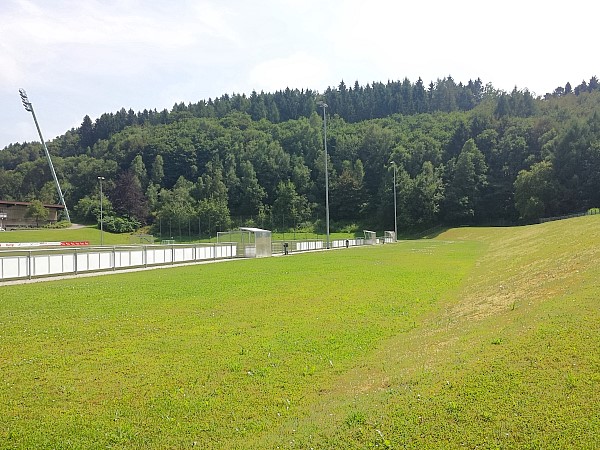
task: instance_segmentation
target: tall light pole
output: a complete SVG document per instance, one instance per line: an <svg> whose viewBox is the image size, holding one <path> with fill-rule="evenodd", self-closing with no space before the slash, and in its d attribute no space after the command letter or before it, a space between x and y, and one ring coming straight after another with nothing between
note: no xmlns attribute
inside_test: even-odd
<svg viewBox="0 0 600 450"><path fill-rule="evenodd" d="M68 209L65 202L64 197L57 178L51 159L50 155L44 140L32 105L28 98L25 89L19 89L19 91L22 101L24 108L25 106L26 111L31 112L38 132L41 141L44 149L45 153L54 181L57 191L59 195L60 203L64 206L64 210L66 217L67 221L71 221Z"/></svg>
<svg viewBox="0 0 600 450"><path fill-rule="evenodd" d="M327 140L327 131L326 112L327 104L321 101L317 103L318 106L323 108L324 137L325 164L325 179L326 201L326 248L329 249L330 247L330 237L329 214L329 199L328 176L328 163Z"/></svg>
<svg viewBox="0 0 600 450"><path fill-rule="evenodd" d="M394 234L395 232L394 239L396 242L397 238L397 205L396 184L396 171L397 167L395 162L393 160L392 163L394 170L393 179L394 187L393 185L394 201Z"/></svg>
<svg viewBox="0 0 600 450"><path fill-rule="evenodd" d="M96 177L98 178L100 186L100 219L101 239L101 245L103 245L103 196L102 185L102 181L105 180L105 177L100 176Z"/></svg>

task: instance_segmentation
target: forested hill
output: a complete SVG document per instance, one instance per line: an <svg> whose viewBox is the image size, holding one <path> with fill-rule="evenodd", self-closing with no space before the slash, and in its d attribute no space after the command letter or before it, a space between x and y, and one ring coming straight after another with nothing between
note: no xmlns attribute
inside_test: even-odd
<svg viewBox="0 0 600 450"><path fill-rule="evenodd" d="M171 111L122 111L103 115L94 122L86 115L81 126L48 143L73 219L86 222L95 222L99 208L98 176L105 177L105 209L110 227L125 229L138 223L171 222L193 234L211 234L234 225L251 224L274 229L285 229L317 223L324 215L325 190L322 110L317 102L326 102L331 217L334 229L350 222L378 229L393 228L393 174L396 166L399 227L411 227L437 224L508 223L580 211L600 206L600 92L596 76L572 89L570 82L540 99L526 90L498 91L478 80L461 84L448 77L425 86L420 79L347 87L343 82L319 95L311 90L292 90L246 95L233 94L192 104L175 104ZM58 202L50 172L39 143L12 144L0 152L0 199Z"/></svg>

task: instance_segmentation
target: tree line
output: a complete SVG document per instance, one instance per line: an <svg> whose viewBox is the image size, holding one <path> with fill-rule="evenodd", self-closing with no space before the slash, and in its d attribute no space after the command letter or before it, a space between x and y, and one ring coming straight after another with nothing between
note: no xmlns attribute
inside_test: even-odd
<svg viewBox="0 0 600 450"><path fill-rule="evenodd" d="M286 90L271 94L233 95L187 105L175 104L171 111L122 111L103 115L93 123L87 115L80 126L47 143L68 204L76 221L96 222L99 212L98 176L104 176L104 210L108 229L127 231L148 223L165 234L211 235L235 225L254 225L276 230L323 225L325 196L325 161L322 112L316 102L326 101L330 208L333 229L355 224L377 229L393 229L393 180L396 175L398 223L403 228L425 227L436 224L506 224L580 211L600 205L600 94L596 77L568 92L558 90L543 97L535 97L527 90L499 91L477 79L464 85L448 77L424 87L422 80L379 83L363 86L329 88L320 96L310 91ZM40 200L49 204L58 201L40 143L12 144L0 152L0 198L8 200Z"/></svg>
<svg viewBox="0 0 600 450"><path fill-rule="evenodd" d="M322 95L312 90L287 89L273 93L266 93L253 91L249 97L244 94L226 94L214 99L202 100L196 103L176 103L170 111L145 110L136 113L132 109L103 114L93 122L89 116L85 116L78 131L80 136L79 148L91 147L100 140L107 139L129 126L141 124L166 124L192 117L222 118L235 111L246 113L255 121L266 119L274 124L311 116L317 110L319 101L327 102L331 114L337 115L346 121L353 122L385 117L394 114L412 114L439 111L470 110L480 102L485 89L480 79L474 81L470 80L467 84L455 83L450 75L426 86L420 78L414 85L406 78L402 81L375 82L362 86L356 81L353 87L348 87L342 80L337 88L328 87Z"/></svg>

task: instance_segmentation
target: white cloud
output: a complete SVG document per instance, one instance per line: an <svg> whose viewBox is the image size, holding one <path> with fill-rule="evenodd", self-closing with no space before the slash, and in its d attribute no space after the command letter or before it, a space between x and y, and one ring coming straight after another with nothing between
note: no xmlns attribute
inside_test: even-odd
<svg viewBox="0 0 600 450"><path fill-rule="evenodd" d="M88 75L94 77L101 73L109 75L119 71L132 75L142 73L149 68L170 64L193 63L198 51L211 55L218 46L237 46L240 40L219 9L207 2L195 3L190 7L185 3L176 4L168 3L169 8L159 7L146 8L146 4L136 1L123 2L75 1L65 1L57 4L40 6L36 2L22 0L12 3L13 7L3 14L3 21L6 25L3 35L4 39L0 60L12 70L0 74L2 84L11 83L25 73L35 83L43 83L40 78L61 77L74 72L82 76ZM43 73L44 77L35 77L34 73Z"/></svg>
<svg viewBox="0 0 600 450"><path fill-rule="evenodd" d="M391 0L276 0L82 0L1 0L0 5L1 40L0 51L0 148L10 142L37 139L35 129L27 136L16 124L24 115L16 89L26 87L49 138L63 133L88 114L92 117L121 108L169 108L177 101L191 102L232 92L251 94L252 89L270 91L289 88L323 90L344 80L348 86L358 79L360 83L422 77L426 83L451 74L457 82L477 76L499 88L528 87L541 95L568 81L574 84L599 73L589 50L595 41L595 17L585 0L574 0L562 7L519 0L497 2L432 0L426 3ZM577 20L564 20L571 13Z"/></svg>
<svg viewBox="0 0 600 450"><path fill-rule="evenodd" d="M15 83L23 77L22 64L19 63L19 56L15 54L13 50L5 43L0 43L0 86L6 86Z"/></svg>
<svg viewBox="0 0 600 450"><path fill-rule="evenodd" d="M258 64L251 69L249 75L249 81L253 88L258 91L263 90L267 92L273 92L277 90L282 90L288 87L301 89L305 88L318 89L324 86L324 82L329 78L330 71L326 63L318 58L311 55L305 52L300 52L289 56L264 61Z"/></svg>

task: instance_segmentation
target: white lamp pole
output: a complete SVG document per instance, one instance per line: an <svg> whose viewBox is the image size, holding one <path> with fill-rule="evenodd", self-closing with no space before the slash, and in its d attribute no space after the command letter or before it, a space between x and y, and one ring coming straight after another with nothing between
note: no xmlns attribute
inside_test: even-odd
<svg viewBox="0 0 600 450"><path fill-rule="evenodd" d="M101 238L101 247L103 244L103 196L102 185L102 181L105 180L105 177L100 176L96 177L98 178L100 186L100 218Z"/></svg>
<svg viewBox="0 0 600 450"><path fill-rule="evenodd" d="M394 197L394 234L395 232L394 238L395 242L397 239L397 205L396 184L396 171L397 167L395 162L392 162L394 169L393 183L394 183L393 189Z"/></svg>
<svg viewBox="0 0 600 450"><path fill-rule="evenodd" d="M325 164L325 179L326 201L326 248L329 249L330 247L330 237L329 214L329 200L328 177L328 163L327 140L327 131L326 112L327 104L321 101L316 104L323 108L324 137Z"/></svg>

